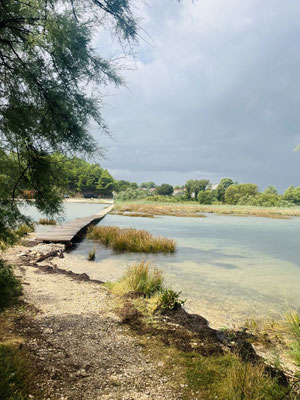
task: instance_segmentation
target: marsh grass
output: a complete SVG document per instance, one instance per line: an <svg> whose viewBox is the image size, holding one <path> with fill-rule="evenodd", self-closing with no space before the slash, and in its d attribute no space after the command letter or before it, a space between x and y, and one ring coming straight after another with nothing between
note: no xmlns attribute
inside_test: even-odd
<svg viewBox="0 0 300 400"><path fill-rule="evenodd" d="M22 294L22 289L20 281L15 277L13 273L12 268L8 265L2 260L0 258L0 310L2 310L10 305L15 302L18 297Z"/></svg>
<svg viewBox="0 0 300 400"><path fill-rule="evenodd" d="M88 261L94 261L95 259L96 251L95 247L89 251L88 256Z"/></svg>
<svg viewBox="0 0 300 400"><path fill-rule="evenodd" d="M100 242L106 246L111 248L116 251L129 251L133 252L156 253L160 252L167 253L173 253L176 249L176 241L162 237L155 237L148 232L131 228L122 228L111 226L98 226L88 228L87 238Z"/></svg>
<svg viewBox="0 0 300 400"><path fill-rule="evenodd" d="M142 261L142 262L133 265L128 268L127 269L124 275L115 285L116 288L119 293L123 294L133 292L148 298L156 293L161 291L163 287L163 276L160 270L155 267L151 267L149 262Z"/></svg>
<svg viewBox="0 0 300 400"><path fill-rule="evenodd" d="M39 223L39 224L44 225L56 225L57 223L57 221L53 219L44 218L40 218Z"/></svg>
<svg viewBox="0 0 300 400"><path fill-rule="evenodd" d="M285 219L296 216L300 216L300 208L298 207L285 208L277 207L267 207L245 206L220 204L214 205L201 205L194 201L178 203L163 203L140 200L141 201L129 202L117 202L114 207L114 211L122 212L124 216L127 213L132 212L147 213L155 215L166 215L182 217L206 217L200 213L214 213L224 215L249 216L253 216L280 219Z"/></svg>

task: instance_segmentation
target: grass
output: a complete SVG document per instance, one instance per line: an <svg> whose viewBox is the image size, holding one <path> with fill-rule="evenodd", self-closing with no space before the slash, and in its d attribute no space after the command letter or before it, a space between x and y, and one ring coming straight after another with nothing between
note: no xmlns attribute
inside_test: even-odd
<svg viewBox="0 0 300 400"><path fill-rule="evenodd" d="M132 292L145 297L150 297L163 289L163 276L160 270L155 267L151 268L149 263L143 261L139 263L134 265L133 265L127 269L123 277L115 284L119 293L123 294Z"/></svg>
<svg viewBox="0 0 300 400"><path fill-rule="evenodd" d="M291 208L271 207L241 206L237 205L226 205L222 204L216 205L202 205L194 201L177 203L163 203L140 200L138 201L128 201L124 202L118 201L114 207L114 211L117 212L122 213L122 215L128 215L128 213L143 213L153 215L168 215L182 217L206 217L200 213L214 213L224 215L252 216L281 219L285 219L296 216L300 216L300 207L295 207Z"/></svg>
<svg viewBox="0 0 300 400"><path fill-rule="evenodd" d="M18 348L20 346L8 344L0 344L0 400L28 400L29 382L29 368L28 361L26 361L26 356L23 351Z"/></svg>
<svg viewBox="0 0 300 400"><path fill-rule="evenodd" d="M287 316L287 320L289 329L293 337L294 341L291 345L291 354L294 359L299 370L299 377L300 375L300 317L298 313L296 312L290 312Z"/></svg>
<svg viewBox="0 0 300 400"><path fill-rule="evenodd" d="M40 218L39 223L39 224L44 225L56 225L57 223L57 221L53 219L44 218Z"/></svg>
<svg viewBox="0 0 300 400"><path fill-rule="evenodd" d="M96 250L95 248L94 248L90 250L88 254L88 261L93 261L95 260Z"/></svg>
<svg viewBox="0 0 300 400"><path fill-rule="evenodd" d="M97 227L91 227L88 229L87 238L100 242L106 246L111 248L116 251L127 251L134 252L155 253L162 252L165 253L173 253L176 249L176 241L162 237L155 237L148 232L131 228L122 228L111 226L99 226Z"/></svg>
<svg viewBox="0 0 300 400"><path fill-rule="evenodd" d="M20 281L15 277L13 273L12 268L8 265L2 260L0 258L0 310L2 310L15 302L18 296L22 295L22 290Z"/></svg>

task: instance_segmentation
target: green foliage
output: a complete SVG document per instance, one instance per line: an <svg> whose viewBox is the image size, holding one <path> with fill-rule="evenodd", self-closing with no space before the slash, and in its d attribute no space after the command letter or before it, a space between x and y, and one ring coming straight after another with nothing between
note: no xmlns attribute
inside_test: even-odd
<svg viewBox="0 0 300 400"><path fill-rule="evenodd" d="M163 289L160 295L158 302L158 308L162 310L173 310L179 308L184 305L185 301L181 299L180 300L180 296L181 292L176 292L170 289Z"/></svg>
<svg viewBox="0 0 300 400"><path fill-rule="evenodd" d="M291 186L284 192L283 196L283 200L290 202L288 203L293 203L297 205L299 205L300 203L300 187L297 187Z"/></svg>
<svg viewBox="0 0 300 400"><path fill-rule="evenodd" d="M165 183L161 185L156 187L156 191L158 195L167 196L171 196L173 193L173 186Z"/></svg>
<svg viewBox="0 0 300 400"><path fill-rule="evenodd" d="M264 193L267 194L278 195L277 189L274 186L270 185L265 189Z"/></svg>
<svg viewBox="0 0 300 400"><path fill-rule="evenodd" d="M265 369L264 364L253 365L249 363L242 362L238 357L232 354L227 354L220 356L205 356L195 353L182 353L179 362L181 366L185 368L189 389L193 392L200 391L203 397L208 400L218 399L235 400L270 400L281 399L287 391L287 388L279 385L277 381L271 377ZM291 397L291 399L296 399L296 397Z"/></svg>
<svg viewBox="0 0 300 400"><path fill-rule="evenodd" d="M156 188L156 184L152 181L148 182L141 183L140 187L143 188L149 189L154 188Z"/></svg>
<svg viewBox="0 0 300 400"><path fill-rule="evenodd" d="M167 253L176 251L176 244L174 240L161 237L154 237L147 231L130 228L122 228L111 226L97 226L88 228L87 238L100 242L116 251L129 251L133 252L156 253L160 252Z"/></svg>
<svg viewBox="0 0 300 400"><path fill-rule="evenodd" d="M216 190L216 197L218 201L223 202L225 201L225 192L227 188L233 184L234 184L234 181L232 179L228 178L223 178L218 185L217 189Z"/></svg>
<svg viewBox="0 0 300 400"><path fill-rule="evenodd" d="M186 193L188 199L192 199L197 200L198 196L198 194L200 191L204 191L208 186L210 182L208 181L210 180L203 179L201 180L191 180L187 181L185 185Z"/></svg>
<svg viewBox="0 0 300 400"><path fill-rule="evenodd" d="M21 350L14 346L0 344L0 396L1 400L27 400L29 392L29 368L28 361L26 361L25 356Z"/></svg>
<svg viewBox="0 0 300 400"><path fill-rule="evenodd" d="M291 346L291 353L299 369L299 375L300 373L300 317L298 313L296 312L292 312L287 315L287 320L289 328L293 336L295 341L294 342Z"/></svg>
<svg viewBox="0 0 300 400"><path fill-rule="evenodd" d="M0 203L0 242L11 244L11 233L18 224L25 222L15 201L16 197L22 195L24 189L31 192L38 210L50 216L61 212L62 191L66 186L61 162L56 164L50 156L55 153L91 155L101 152L92 136L90 126L91 121L102 132L109 133L100 111L101 99L101 86L109 84L119 85L123 83L116 70L116 64L97 53L93 46L93 34L96 26L102 29L108 27L124 45L136 40L137 26L132 14L130 1L126 0L100 2L92 0L79 1L43 0L14 1L4 0L0 2L0 95L1 99L0 110ZM112 190L105 181L97 182L100 191ZM87 175L87 182L83 180L79 185L88 186L95 171L90 171Z"/></svg>
<svg viewBox="0 0 300 400"><path fill-rule="evenodd" d="M149 196L149 193L145 199L147 201L159 202L176 203L180 201L177 197L160 195L153 195Z"/></svg>
<svg viewBox="0 0 300 400"><path fill-rule="evenodd" d="M142 190L138 189L130 189L132 188L128 189L119 193L115 196L115 200L125 201L130 200L145 199L149 194L146 192Z"/></svg>
<svg viewBox="0 0 300 400"><path fill-rule="evenodd" d="M112 197L112 193L114 186L114 181L112 177L109 172L105 169L106 170L103 170L99 178L97 183L96 188L99 194L103 197Z"/></svg>
<svg viewBox="0 0 300 400"><path fill-rule="evenodd" d="M160 292L162 289L163 281L163 277L161 271L156 268L150 268L150 264L144 261L143 261L128 268L125 274L121 280L120 279L120 284L124 286L128 292L134 292L144 296L145 297L150 297L156 293Z"/></svg>
<svg viewBox="0 0 300 400"><path fill-rule="evenodd" d="M244 202L250 197L254 197L258 194L258 189L257 185L248 183L250 184L237 184L231 185L226 189L225 196L225 202L228 204L249 204ZM243 199L243 203L241 203L241 199Z"/></svg>
<svg viewBox="0 0 300 400"><path fill-rule="evenodd" d="M213 203L216 198L214 191L208 189L204 191L200 191L198 194L198 200L200 204L205 204L210 205L208 204L213 204Z"/></svg>
<svg viewBox="0 0 300 400"><path fill-rule="evenodd" d="M12 304L22 293L21 284L19 280L15 277L10 266L6 264L3 260L0 259L0 310L2 310L6 307Z"/></svg>
<svg viewBox="0 0 300 400"><path fill-rule="evenodd" d="M118 180L120 181L115 181L114 186L114 191L118 193L124 191L125 191L128 189L137 189L138 187L137 183L133 182L131 182L123 180Z"/></svg>
<svg viewBox="0 0 300 400"><path fill-rule="evenodd" d="M95 247L89 251L88 256L88 261L94 261L95 259L96 251Z"/></svg>

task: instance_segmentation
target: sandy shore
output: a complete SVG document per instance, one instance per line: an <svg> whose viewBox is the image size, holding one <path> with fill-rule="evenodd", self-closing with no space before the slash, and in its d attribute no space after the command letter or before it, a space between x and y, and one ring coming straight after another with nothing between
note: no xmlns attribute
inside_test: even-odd
<svg viewBox="0 0 300 400"><path fill-rule="evenodd" d="M99 199L101 198L96 199L92 198L93 199L79 198L68 198L63 200L66 203L80 203L99 204L112 204L114 203L113 199Z"/></svg>

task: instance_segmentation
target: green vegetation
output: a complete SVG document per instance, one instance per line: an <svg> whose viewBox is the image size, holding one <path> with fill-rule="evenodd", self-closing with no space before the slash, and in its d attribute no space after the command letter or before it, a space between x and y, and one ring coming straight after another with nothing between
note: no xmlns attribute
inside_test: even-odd
<svg viewBox="0 0 300 400"><path fill-rule="evenodd" d="M11 267L4 262L4 261L0 259L0 311L15 302L18 296L22 295L21 283L14 275Z"/></svg>
<svg viewBox="0 0 300 400"><path fill-rule="evenodd" d="M189 318L189 314L180 308L184 301L180 299L180 293L163 287L163 277L160 271L143 261L128 268L123 276L118 282L110 284L112 290L118 297L118 309L123 323L127 323L133 330L138 332L139 341L147 353L154 360L159 361L164 374L177 377L173 387L180 387L184 399L199 398L210 400L218 399L231 400L280 400L288 393L290 400L296 400L297 396L292 387L280 385L277 379L271 376L270 371L262 361L251 362L242 360L240 356L221 346L217 339L207 331L211 329L204 326L201 332L201 323L194 332L189 323L185 329L185 323ZM228 338L229 343L236 339L234 335ZM165 319L166 312L171 319ZM179 319L175 319L179 309Z"/></svg>
<svg viewBox="0 0 300 400"><path fill-rule="evenodd" d="M27 400L29 392L29 366L23 351L19 349L18 345L4 344L0 344L0 396L1 400Z"/></svg>
<svg viewBox="0 0 300 400"><path fill-rule="evenodd" d="M43 218L42 217L39 221L39 224L44 225L56 225L57 223L57 221L53 219Z"/></svg>
<svg viewBox="0 0 300 400"><path fill-rule="evenodd" d="M299 369L299 378L300 376L300 317L298 313L296 312L292 312L287 315L287 317L288 325L293 337L294 341L291 346L291 353Z"/></svg>
<svg viewBox="0 0 300 400"><path fill-rule="evenodd" d="M122 293L128 293L132 292L143 296L148 298L152 296L156 293L162 291L163 285L163 277L161 271L154 267L150 269L150 264L144 261L139 263L132 266L127 269L124 275L117 284L119 289Z"/></svg>
<svg viewBox="0 0 300 400"><path fill-rule="evenodd" d="M101 109L103 86L110 84L118 86L124 83L117 71L117 62L101 55L94 47L94 28L106 30L122 45L122 52L137 39L137 24L131 10L131 2L124 0L102 2L90 0L61 2L60 0L43 1L11 1L5 0L0 2L1 23L0 28L0 92L1 96L0 115L0 136L1 140L0 161L0 241L10 245L12 231L22 224L28 222L20 212L18 198L27 198L24 191L30 192L38 210L51 217L60 212L63 198L63 191L68 184L63 173L64 158L52 156L59 153L66 155L80 155L84 157L98 156L102 154L102 150L96 143L91 133L91 123L106 135L110 133L102 117ZM112 187L109 173L103 169L95 187L103 195L111 194ZM79 187L88 187L89 182L85 182L83 175Z"/></svg>
<svg viewBox="0 0 300 400"><path fill-rule="evenodd" d="M93 261L95 260L96 250L95 248L94 248L90 250L88 254L88 261Z"/></svg>
<svg viewBox="0 0 300 400"><path fill-rule="evenodd" d="M174 240L161 237L155 237L143 230L139 230L131 228L120 228L112 226L97 226L88 228L87 238L100 242L108 247L110 247L114 250L119 251L126 251L137 252L154 253L161 252L165 253L174 252L176 248L176 244Z"/></svg>
<svg viewBox="0 0 300 400"><path fill-rule="evenodd" d="M178 308L184 305L185 301L181 299L180 300L180 296L181 292L176 292L171 289L163 289L159 297L158 304L158 308L162 310L173 310Z"/></svg>

